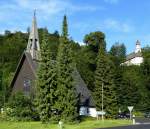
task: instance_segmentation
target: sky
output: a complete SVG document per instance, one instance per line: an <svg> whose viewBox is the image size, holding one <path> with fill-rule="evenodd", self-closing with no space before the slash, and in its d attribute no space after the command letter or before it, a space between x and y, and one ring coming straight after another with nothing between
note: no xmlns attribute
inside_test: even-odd
<svg viewBox="0 0 150 129"><path fill-rule="evenodd" d="M26 32L27 28L31 25L33 14L33 10L36 9L37 15L37 19L38 27L48 27L49 32L53 33L56 29L61 33L62 22L64 14L66 14L68 19L69 35L73 40L77 41L83 45L83 39L85 35L95 31L100 31L104 32L106 37L107 49L109 50L112 45L117 42L124 43L127 49L127 53L133 52L135 49L135 44L136 40L140 40L142 48L150 44L150 0L0 0L0 33L4 33L5 30L17 31L21 31Z"/></svg>

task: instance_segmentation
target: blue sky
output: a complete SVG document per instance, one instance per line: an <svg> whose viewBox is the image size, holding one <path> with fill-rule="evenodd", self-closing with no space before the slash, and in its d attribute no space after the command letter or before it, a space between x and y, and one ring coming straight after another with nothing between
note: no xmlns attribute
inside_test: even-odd
<svg viewBox="0 0 150 129"><path fill-rule="evenodd" d="M135 43L137 39L141 41L142 48L143 47L150 44L150 0L0 0L0 33L2 33L6 30L17 31L21 30L22 31L26 31L29 26L31 25L31 21L34 9L37 9L37 15L38 27L47 27L49 30L49 32L53 32L56 30L61 31L62 19L64 14L67 14L68 18L69 30L70 37L71 37L76 41L82 43L84 35L89 33L93 31L101 31L105 33L106 37L107 46L108 50L115 42L120 42L125 44L127 48L127 53L134 51L135 47Z"/></svg>

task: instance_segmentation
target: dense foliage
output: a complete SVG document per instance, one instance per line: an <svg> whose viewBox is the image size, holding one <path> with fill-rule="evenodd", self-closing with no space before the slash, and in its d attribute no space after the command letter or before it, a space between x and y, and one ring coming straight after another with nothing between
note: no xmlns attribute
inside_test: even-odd
<svg viewBox="0 0 150 129"><path fill-rule="evenodd" d="M3 114L2 112L3 117L3 121L5 118L5 120L20 121L24 121L39 120L39 116L37 111L35 107L35 104L33 98L29 96L25 96L23 93L19 92L15 94L10 97L8 101L5 105L5 108L3 108Z"/></svg>
<svg viewBox="0 0 150 129"><path fill-rule="evenodd" d="M44 122L48 122L52 116L53 115L52 108L55 102L55 90L57 85L56 80L56 71L55 67L53 53L49 50L51 49L47 49L48 47L48 36L46 31L42 34L44 35L43 38L41 46L41 56L40 65L38 70L37 87L37 100L39 112L41 121Z"/></svg>
<svg viewBox="0 0 150 129"><path fill-rule="evenodd" d="M100 45L100 48L98 53L95 74L95 86L93 91L93 95L96 106L96 109L99 111L103 110L107 113L107 117L111 117L115 116L115 115L117 111L117 104L116 95L114 79L114 67L112 62L108 57L106 54L106 49L105 51L104 45Z"/></svg>
<svg viewBox="0 0 150 129"><path fill-rule="evenodd" d="M10 87L9 87L13 77L18 63L20 59L23 52L26 48L28 40L28 33L17 32L13 33L9 31L6 31L4 35L0 35L0 97L0 109L4 104L6 100L7 102L8 97L10 94ZM49 32L48 35L48 47L54 56L55 59L59 42L59 35L57 31L55 32L50 34ZM43 36L43 32L48 30L44 29L46 28L41 28L37 31L39 31L40 43L42 43Z"/></svg>
<svg viewBox="0 0 150 129"><path fill-rule="evenodd" d="M142 49L142 54L144 58L144 62L139 66L124 66L119 64L125 61L126 53L126 49L124 45L125 44L115 43L109 51L106 50L106 46L105 37L104 33L99 31L90 33L85 35L84 39L85 45L81 46L79 44L68 38L68 33L66 17L64 18L62 35L60 37L57 31L53 33L48 33L47 29L43 28L39 28L39 34L41 46L41 57L42 57L40 70L38 75L39 77L38 83L39 87L39 96L41 96L37 100L40 105L39 110L42 121L59 121L60 119L66 121L74 121L78 117L77 110L77 103L78 99L74 91L75 88L73 83L72 73L75 67L76 66L83 79L93 94L97 109L101 111L101 87L103 81L104 87L104 109L110 114L108 115L113 115L117 110L121 109L121 111L127 111L127 106L132 106L133 104L135 110L143 112L150 111L150 101L149 103L150 95L150 47L148 46ZM26 47L28 40L28 33L17 32L13 33L6 31L4 35L0 35L0 109L7 102L9 102L10 89L9 85L14 75L17 65L22 54ZM19 101L20 107L16 108L16 110L20 111L22 104L28 102L25 100L29 98L21 97L22 101L18 100L20 98L12 97L13 100L10 100L15 103L9 105L18 105L13 101ZM49 90L52 89L57 90L56 94L52 91ZM46 31L46 36L42 35ZM55 68L57 65L57 71ZM111 104L111 110L109 108ZM26 111L31 115L30 112ZM24 117L24 113L22 116Z"/></svg>
<svg viewBox="0 0 150 129"><path fill-rule="evenodd" d="M96 58L98 54L99 46L102 45L103 45L104 49L106 48L105 36L103 32L97 31L98 32L93 32L89 34L85 35L84 40L84 41L86 45L87 46L82 46L80 51L79 52L77 59L77 66L80 73L82 77L86 83L89 89L92 91L94 86L94 73L96 69Z"/></svg>
<svg viewBox="0 0 150 129"><path fill-rule="evenodd" d="M4 104L5 100L6 102L8 97L9 91L9 86L13 76L15 70L20 57L26 46L28 39L27 34L20 32L12 33L9 31L5 31L5 33L4 35L0 35L0 77L2 87L0 89L0 97L1 95L4 96L0 99L2 99L0 103L3 104Z"/></svg>
<svg viewBox="0 0 150 129"><path fill-rule="evenodd" d="M75 66L74 64L72 52L70 43L68 37L68 32L67 19L65 15L64 17L63 24L62 35L60 39L60 43L59 48L57 59L57 84L58 82L57 93L58 99L56 104L55 106L59 113L59 119L64 121L67 122L73 122L77 120L78 115L77 111L77 107L78 101L76 92L75 87L73 76L74 66Z"/></svg>

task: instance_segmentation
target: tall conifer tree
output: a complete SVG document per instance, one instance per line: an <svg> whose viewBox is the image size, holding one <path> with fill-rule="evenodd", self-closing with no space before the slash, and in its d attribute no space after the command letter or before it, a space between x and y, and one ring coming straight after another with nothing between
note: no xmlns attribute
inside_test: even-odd
<svg viewBox="0 0 150 129"><path fill-rule="evenodd" d="M102 84L103 86L103 108L106 113L106 114L108 117L112 117L116 112L117 108L116 107L117 103L116 102L116 98L114 88L114 68L112 63L109 59L105 52L105 49L101 44L97 58L97 65L95 73L95 86L94 90L93 95L95 102L97 111L102 109Z"/></svg>
<svg viewBox="0 0 150 129"><path fill-rule="evenodd" d="M66 16L64 16L62 32L62 36L60 38L60 44L58 52L57 61L57 68L58 72L57 76L58 82L58 87L57 92L58 98L56 106L58 110L60 117L60 119L66 122L72 122L76 120L78 115L77 110L77 99L75 91L75 86L72 74L74 70L74 65L73 61L72 52L69 41L68 36L68 31L67 20Z"/></svg>
<svg viewBox="0 0 150 129"><path fill-rule="evenodd" d="M38 107L41 121L44 122L48 122L54 114L53 113L53 108L55 101L56 96L55 95L56 85L57 87L56 80L56 71L54 62L53 57L53 55L48 48L48 36L46 30L44 33L42 42L41 47L41 57L40 64L38 72L38 76L37 85L38 86L37 90L38 94L37 93L38 101Z"/></svg>

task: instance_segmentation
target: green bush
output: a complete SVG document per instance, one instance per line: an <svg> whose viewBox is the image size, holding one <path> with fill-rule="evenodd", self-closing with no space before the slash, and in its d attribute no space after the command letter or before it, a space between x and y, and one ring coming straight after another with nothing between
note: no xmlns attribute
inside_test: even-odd
<svg viewBox="0 0 150 129"><path fill-rule="evenodd" d="M132 113L137 117L144 117L144 113L139 111L136 111Z"/></svg>
<svg viewBox="0 0 150 129"><path fill-rule="evenodd" d="M39 120L39 116L35 106L34 101L31 97L27 96L26 96L22 93L17 93L13 95L12 95L8 101L8 102L5 106L3 116L6 120L10 120L25 121L35 120Z"/></svg>
<svg viewBox="0 0 150 129"><path fill-rule="evenodd" d="M85 121L92 120L96 120L97 118L89 116L80 116L79 119L80 117L80 121Z"/></svg>
<svg viewBox="0 0 150 129"><path fill-rule="evenodd" d="M2 91L0 91L0 109L3 107L4 99Z"/></svg>

